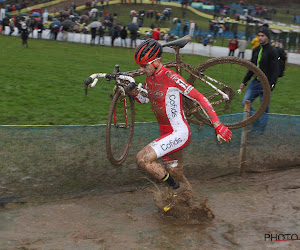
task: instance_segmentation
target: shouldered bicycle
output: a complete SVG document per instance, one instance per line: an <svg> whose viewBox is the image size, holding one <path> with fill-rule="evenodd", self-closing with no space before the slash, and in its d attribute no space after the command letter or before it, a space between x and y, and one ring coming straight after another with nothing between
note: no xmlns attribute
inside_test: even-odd
<svg viewBox="0 0 300 250"><path fill-rule="evenodd" d="M181 48L185 47L191 40L191 36L186 36L182 38L168 43L161 46L175 49L175 61L164 63L165 67L170 68L180 74L206 97L214 108L221 122L230 129L235 129L243 127L252 123L258 119L264 112L269 104L270 98L270 89L268 79L262 71L252 63L246 60L234 57L219 57L208 60L196 66L183 62L179 52ZM129 151L133 137L135 117L134 97L131 91L137 86L134 78L143 74L139 70L135 70L124 72L120 72L120 68L117 64L112 74L102 73L98 73L92 74L89 78L84 81L86 94L89 87L93 88L96 84L99 78L103 78L108 81L115 80L115 86L111 95L112 101L109 109L106 130L106 146L107 156L110 162L115 165L120 165L125 161ZM249 118L244 119L243 115L236 115L243 112L242 102L243 98L239 88L244 76L249 70L253 72L253 76L258 78L263 88L263 98L261 102L254 103L255 111ZM184 97L183 102L184 113L189 123L197 124L200 127L204 124L212 126L209 119L205 116L200 106L188 98ZM147 94L139 83L137 90Z"/></svg>

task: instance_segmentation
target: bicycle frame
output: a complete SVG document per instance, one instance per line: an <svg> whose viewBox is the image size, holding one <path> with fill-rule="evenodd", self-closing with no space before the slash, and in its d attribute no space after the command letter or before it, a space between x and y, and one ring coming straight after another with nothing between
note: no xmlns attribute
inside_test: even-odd
<svg viewBox="0 0 300 250"><path fill-rule="evenodd" d="M235 103L234 102L241 93L239 90L240 84L236 81L228 80L226 84L214 78L214 74L209 70L216 65L234 65L241 66L241 69L251 71L257 77L261 79L261 83L265 94L263 100L256 109L256 112L247 120L228 122L224 121L225 125L232 129L239 128L249 124L259 118L263 114L269 103L270 97L270 92L268 80L264 73L251 62L241 59L233 57L223 57L210 59L196 66L189 64L183 62L179 52L186 44L190 42L191 38L190 36L185 36L183 38L163 44L162 47L168 47L175 50L175 61L162 64L168 68L175 68L176 73L181 74L183 70L190 76L185 80L196 88L199 84L194 81L198 79L205 84L204 90L207 85L210 90L202 93L200 85L200 91L208 100L212 106L220 105L218 109L214 108L216 113L220 114L226 113L228 114ZM106 74L100 73L91 75L85 82L87 94L87 86L94 87L98 78L105 78L108 80L115 80L120 79L128 82L123 86L127 96L132 94L127 89L133 90L136 86L134 79L136 77L144 74L138 69L126 72L119 72L119 68L116 64L113 74ZM195 116L200 122L196 124L201 125L201 121L208 126L212 126L209 120L202 112L202 108L186 97L183 99L184 103L184 112L187 118L193 123L191 115ZM122 86L122 84L116 81L116 86ZM203 72L208 72L209 76ZM231 70L227 71L230 75Z"/></svg>
<svg viewBox="0 0 300 250"><path fill-rule="evenodd" d="M169 68L174 66L176 69L176 73L181 74L183 68L187 72L193 77L197 78L209 86L218 93L217 95L213 95L210 99L214 98L219 94L222 95L222 99L217 102L212 103L213 106L225 101L229 101L229 96L213 84L214 83L226 88L227 86L223 83L217 80L202 73L200 75L196 75L194 66L183 62L179 53L180 49L184 47L191 39L189 35L179 39L184 42L180 45L177 44L179 40L171 42L163 45L163 47L172 47L175 51L175 62L170 62L164 63L164 66ZM133 78L144 74L140 70L136 70L125 72L119 72L119 65L115 65L115 70L114 68L113 74L94 74L91 76L94 80L90 87L94 87L98 80L98 78L102 77L107 79L112 78L116 79L116 77L123 76L131 77ZM116 81L116 85L120 85L120 81ZM128 79L123 80L129 80ZM134 82L130 80L129 81ZM189 80L186 81L189 82Z"/></svg>
<svg viewBox="0 0 300 250"><path fill-rule="evenodd" d="M223 96L224 101L229 101L229 96L211 83L212 82L216 83L223 87L227 87L224 83L220 82L213 78L208 76L203 73L202 72L200 76L194 73L195 69L195 67L194 66L183 62L181 58L179 50L183 47L177 46L168 46L168 44L172 44L172 42L164 45L162 46L165 47L170 47L174 49L175 51L175 62L164 63L164 66L168 67L175 67L176 69L176 73L180 74L181 76L182 72L182 68L192 76L199 79L203 82L205 83L217 92ZM186 39L188 43L191 39L190 35L185 37L181 39ZM220 100L219 102L214 105L220 104Z"/></svg>

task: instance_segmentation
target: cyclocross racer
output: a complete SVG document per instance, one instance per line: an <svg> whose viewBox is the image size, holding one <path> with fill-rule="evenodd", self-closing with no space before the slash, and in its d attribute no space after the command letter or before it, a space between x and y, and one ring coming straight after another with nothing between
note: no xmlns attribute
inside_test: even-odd
<svg viewBox="0 0 300 250"><path fill-rule="evenodd" d="M191 190L191 188L183 173L182 150L188 143L190 139L190 128L183 112L182 95L197 102L210 120L214 127L217 135L217 139L222 143L222 139L228 143L231 139L231 131L220 122L214 110L207 99L191 85L184 80L180 75L169 69L164 67L161 62L162 47L155 39L147 39L136 47L134 54L135 62L140 65L140 71L147 75L144 87L148 93L146 97L134 90L136 100L141 103L151 103L153 111L159 124L161 136L157 139L149 144L140 151L136 157L138 165L159 180L165 181L177 193L182 191ZM166 164L166 168L155 160L161 157Z"/></svg>

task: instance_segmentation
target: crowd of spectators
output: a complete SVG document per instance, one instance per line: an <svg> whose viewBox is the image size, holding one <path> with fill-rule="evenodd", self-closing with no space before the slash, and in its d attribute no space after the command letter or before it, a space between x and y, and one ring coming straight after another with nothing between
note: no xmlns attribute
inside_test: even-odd
<svg viewBox="0 0 300 250"><path fill-rule="evenodd" d="M90 43L93 44L97 43L103 45L104 43L105 35L111 36L111 46L114 46L114 41L119 38L121 39L121 45L127 47L126 37L130 37L130 47L136 47L136 40L139 35L138 29L143 25L141 21L132 28L125 26L122 27L120 23L117 21L118 15L117 13L109 13L105 10L92 9L94 2L87 2L86 7L83 11L77 10L77 6L73 3L71 4L70 8L62 9L59 14L54 18L47 14L47 23L51 23L47 27L50 31L50 39L56 40L59 33L62 33L62 40L67 41L69 32L85 34L91 33L91 39ZM42 33L46 28L44 25L44 12L41 16L17 15L10 16L8 13L0 23L0 33L4 34L7 26L9 30L9 35L13 34L17 27L18 34L22 39L24 48L24 46L28 47L27 42L28 37L33 37L34 30L38 30L38 34L37 38L42 38ZM135 15L141 20L145 18L151 18L151 14L147 13L145 16L145 10L140 10L137 14L131 13L132 17ZM100 24L96 27L90 26L92 22L96 22ZM26 39L24 39L25 29L28 33ZM99 38L96 42L97 35Z"/></svg>
<svg viewBox="0 0 300 250"><path fill-rule="evenodd" d="M28 0L0 0L0 4L1 8L5 8L7 12L19 11L23 9L25 9L30 6L36 5L36 4L48 2L53 1L51 0L36 0L32 1Z"/></svg>
<svg viewBox="0 0 300 250"><path fill-rule="evenodd" d="M11 35L17 27L20 35L22 23L25 23L29 32L29 37L33 35L33 30L38 30L38 38L42 38L42 33L45 28L51 29L51 38L56 39L60 31L63 35L63 40L68 40L68 32L72 32L84 34L91 34L91 44L104 44L104 37L108 35L111 36L111 46L114 46L115 40L120 38L123 46L127 46L126 41L126 37L131 39L130 47L134 47L136 43L136 39L140 37L139 28L143 27L145 19L150 19L152 23L151 29L146 32L145 37L151 37L155 39L163 39L169 41L188 34L190 27L190 21L186 19L181 20L176 17L173 18L172 8L166 8L161 11L155 10L146 10L142 9L138 10L133 9L128 13L131 20L136 18L136 29L128 28L128 26L118 22L118 13L109 13L104 6L110 1L99 1L95 0L85 2L85 9L78 10L76 5L73 1L69 7L61 10L59 14L54 18L49 15L48 18L49 23L58 21L62 24L56 29L43 24L43 14L41 17L23 16L21 15L12 17L6 16L1 24L4 28L8 25ZM229 27L226 27L226 22L221 23L219 21L211 24L210 30L209 34L213 35L213 39L220 38L224 38L223 33L229 31ZM166 21L172 22L176 30L173 34L161 32L159 27ZM97 21L101 22L101 27L94 28L90 27L90 22ZM237 35L237 30L230 30L235 38ZM65 26L64 21L71 21L72 25ZM212 39L206 35L208 45ZM228 6L220 4L220 6L228 9ZM26 4L26 0L21 0ZM192 4L189 0L188 4ZM187 7L184 3L183 7ZM98 8L96 9L96 4ZM197 23L196 28L197 31Z"/></svg>

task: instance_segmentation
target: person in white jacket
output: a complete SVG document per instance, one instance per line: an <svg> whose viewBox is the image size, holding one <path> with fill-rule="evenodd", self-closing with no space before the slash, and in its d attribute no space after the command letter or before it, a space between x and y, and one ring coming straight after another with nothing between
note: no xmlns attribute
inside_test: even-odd
<svg viewBox="0 0 300 250"><path fill-rule="evenodd" d="M239 52L238 57L240 57L244 59L244 57L245 51L247 47L247 43L248 43L245 38L245 36L243 36L241 40L239 40L238 46Z"/></svg>

